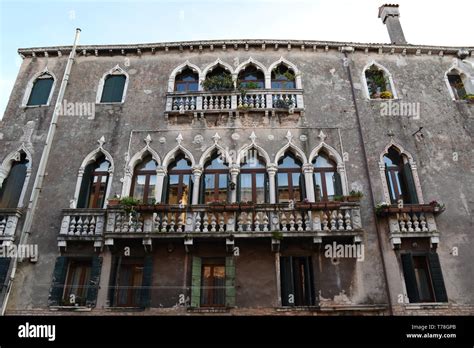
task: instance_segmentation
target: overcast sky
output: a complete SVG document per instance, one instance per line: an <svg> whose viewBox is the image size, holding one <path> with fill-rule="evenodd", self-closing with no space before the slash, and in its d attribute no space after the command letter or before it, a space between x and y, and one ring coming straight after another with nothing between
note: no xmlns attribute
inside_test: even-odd
<svg viewBox="0 0 474 348"><path fill-rule="evenodd" d="M161 42L168 41L221 39L303 39L366 42L389 42L388 33L378 16L378 8L385 1L375 0L209 0L193 1L189 0L95 1L42 1L0 0L0 113L2 117L21 62L17 52L20 47L71 45L74 37L74 29L79 26L82 30L80 44L107 44ZM413 0L399 0L402 25L407 41L412 44L423 44L465 46L474 46L473 27L474 0L443 1Z"/></svg>

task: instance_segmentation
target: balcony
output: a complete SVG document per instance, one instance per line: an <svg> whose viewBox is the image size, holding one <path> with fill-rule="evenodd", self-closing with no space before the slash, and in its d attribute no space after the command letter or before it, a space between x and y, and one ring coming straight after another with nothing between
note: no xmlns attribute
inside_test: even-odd
<svg viewBox="0 0 474 348"><path fill-rule="evenodd" d="M298 112L304 110L303 91L294 89L286 90L268 90L258 89L256 90L249 90L244 96L236 91L210 92L188 92L182 93L178 92L168 93L167 97L166 110L166 114L178 114L216 112L243 111L281 111Z"/></svg>
<svg viewBox="0 0 474 348"><path fill-rule="evenodd" d="M185 235L187 239L213 237L237 238L252 237L270 237L274 239L279 239L287 237L311 237L315 243L320 243L322 237L337 236L352 237L356 241L360 241L363 233L360 215L360 207L358 202L330 202L326 203L297 204L295 207L287 204L249 204L195 205L187 207L181 207L173 205L138 206L127 212L120 207L108 208L107 213L107 223L104 235L107 244L113 244L113 238L143 238L149 240L143 244L151 244L151 238L181 238Z"/></svg>
<svg viewBox="0 0 474 348"><path fill-rule="evenodd" d="M0 209L0 246L8 246L13 242L15 238L16 228L19 220L22 215L22 210L15 208L7 208L5 209Z"/></svg>
<svg viewBox="0 0 474 348"><path fill-rule="evenodd" d="M399 248L402 242L402 238L408 238L429 237L432 244L439 244L439 232L436 225L435 215L440 213L444 210L429 204L408 204L401 207L394 205L378 209L377 214L388 218L390 239L393 248L395 249Z"/></svg>
<svg viewBox="0 0 474 348"><path fill-rule="evenodd" d="M104 227L106 213L106 209L63 209L62 214L62 219L60 231L58 238L58 247L62 248L66 248L68 242L79 241L91 241L94 243L94 247L98 248L102 247Z"/></svg>

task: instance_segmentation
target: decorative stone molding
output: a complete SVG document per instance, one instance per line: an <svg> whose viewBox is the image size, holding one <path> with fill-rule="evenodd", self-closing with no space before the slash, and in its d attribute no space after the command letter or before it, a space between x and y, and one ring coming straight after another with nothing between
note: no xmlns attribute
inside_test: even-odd
<svg viewBox="0 0 474 348"><path fill-rule="evenodd" d="M25 179L23 185L18 203L18 208L23 207L24 199L28 185L31 176L32 160L32 156L31 152L28 148L25 143L22 143L17 150L14 151L7 155L3 161L0 167L0 188L1 188L5 179L7 178L14 163L20 161L22 152L24 153L28 162L27 170Z"/></svg>
<svg viewBox="0 0 474 348"><path fill-rule="evenodd" d="M393 97L393 99L398 99L398 96L392 76L388 69L383 66L375 61L376 60L373 60L366 64L362 70L361 79L362 83L364 87L364 91L367 99L371 100L369 91L367 81L365 74L366 70L370 68L373 64L374 65L379 69L384 71L386 77L388 78L391 90Z"/></svg>
<svg viewBox="0 0 474 348"><path fill-rule="evenodd" d="M174 69L170 75L168 82L168 92L174 92L175 88L175 82L176 76L186 69L187 68L191 69L194 72L198 74L198 78L200 82L201 80L202 76L202 72L200 68L196 65L191 63L187 60L187 61L181 64ZM202 91L202 86L199 82L198 90Z"/></svg>
<svg viewBox="0 0 474 348"><path fill-rule="evenodd" d="M56 83L57 80L55 75L51 72L48 70L47 65L43 70L35 74L29 81L26 87L23 99L22 100L21 107L28 107L28 101L34 85L35 81L40 78L50 77L53 78L53 83L47 102L44 106L49 106L53 95Z"/></svg>
<svg viewBox="0 0 474 348"><path fill-rule="evenodd" d="M295 155L296 157L300 159L302 163L307 163L308 161L306 156L303 150L296 145L292 140L293 138L290 131L288 131L287 136L286 135L288 141L276 154L275 156L274 163L278 164L279 159L284 156L285 152L288 150L292 151Z"/></svg>
<svg viewBox="0 0 474 348"><path fill-rule="evenodd" d="M199 166L204 167L207 160L210 159L214 152L217 151L220 156L225 159L228 165L231 166L233 162L232 156L231 156L227 150L216 142L215 142L205 150L201 156L201 157L199 161Z"/></svg>
<svg viewBox="0 0 474 348"><path fill-rule="evenodd" d="M296 89L300 89L304 88L302 86L301 73L295 64L287 60L283 57L279 57L281 58L271 64L268 69L268 73L270 77L270 81L271 79L271 73L278 65L283 64L294 71L295 77L295 85ZM271 89L271 80L270 82L270 87L266 87Z"/></svg>
<svg viewBox="0 0 474 348"><path fill-rule="evenodd" d="M128 73L117 64L114 68L105 73L99 81L96 97L96 102L97 104L101 103L101 100L104 86L107 76L112 75L124 75L126 78L121 102L119 103L124 103L126 97L127 89L128 89L129 77Z"/></svg>
<svg viewBox="0 0 474 348"><path fill-rule="evenodd" d="M264 75L265 81L265 88L270 90L271 86L271 75L269 71L263 64L256 60L251 57L249 59L242 63L236 68L234 73L236 81L240 72L250 65L254 65L257 69L262 71Z"/></svg>
<svg viewBox="0 0 474 348"><path fill-rule="evenodd" d="M199 81L200 86L202 83L206 78L207 74L213 70L216 67L220 65L230 72L229 73L233 76L234 82L234 84L236 80L236 76L234 70L231 65L223 61L219 58L207 66L205 67L200 76Z"/></svg>
<svg viewBox="0 0 474 348"><path fill-rule="evenodd" d="M113 179L114 167L114 162L113 158L109 152L102 147L105 142L105 138L103 135L98 141L99 145L96 149L90 152L84 159L79 169L76 184L75 191L73 199L70 205L71 208L77 208L77 204L79 196L84 173L86 166L94 162L103 155L107 160L110 164L108 172L109 172L109 177L107 186L105 194L104 204L103 208L105 208L108 197L109 197Z"/></svg>
<svg viewBox="0 0 474 348"><path fill-rule="evenodd" d="M391 138L390 142L386 145L384 149L380 155L379 162L379 170L382 182L384 197L384 202L390 202L390 196L388 187L388 183L386 182L384 157L388 152L391 147L394 147L399 153L410 165L417 195L419 204L424 204L424 201L421 187L421 183L418 175L416 162L414 161L413 156L400 145Z"/></svg>

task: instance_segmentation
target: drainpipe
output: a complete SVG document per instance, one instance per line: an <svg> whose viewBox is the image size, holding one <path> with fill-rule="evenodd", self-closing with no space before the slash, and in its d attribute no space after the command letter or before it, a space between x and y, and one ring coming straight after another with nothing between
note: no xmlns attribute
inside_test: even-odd
<svg viewBox="0 0 474 348"><path fill-rule="evenodd" d="M369 194L370 194L372 207L374 214L376 231L379 250L382 263L386 291L388 298L389 311L390 315L393 315L393 308L392 306L390 289L388 283L388 279L386 265L382 248L382 244L381 233L379 227L377 215L375 213L375 204L376 206L374 191L372 186L372 182L369 169L368 157L365 145L365 140L363 134L357 102L350 64L349 63L348 52L353 52L355 48L349 47L343 47L342 51L345 58L344 64L351 87L351 91L357 122L359 137L364 158L364 167L367 173Z"/></svg>
<svg viewBox="0 0 474 348"><path fill-rule="evenodd" d="M56 131L59 114L68 82L73 62L75 60L77 44L79 40L81 29L77 28L74 41L68 60L60 87L47 136L41 158L39 164L38 169L33 188L26 214L25 219L20 238L19 245L23 245L26 244L32 227L33 218L37 205L40 193L42 188L47 164L51 150L54 137ZM13 281L16 273L17 263L23 261L22 259L15 258L7 287L7 292L4 298L0 314L4 315Z"/></svg>

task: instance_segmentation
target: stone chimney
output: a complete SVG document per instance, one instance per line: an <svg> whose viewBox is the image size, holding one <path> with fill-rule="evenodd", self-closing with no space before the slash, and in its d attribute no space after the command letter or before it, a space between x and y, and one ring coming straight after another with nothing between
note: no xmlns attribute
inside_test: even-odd
<svg viewBox="0 0 474 348"><path fill-rule="evenodd" d="M385 4L379 7L379 12L378 16L387 27L390 38L392 44L407 44L399 19L400 15L399 10L399 4Z"/></svg>

